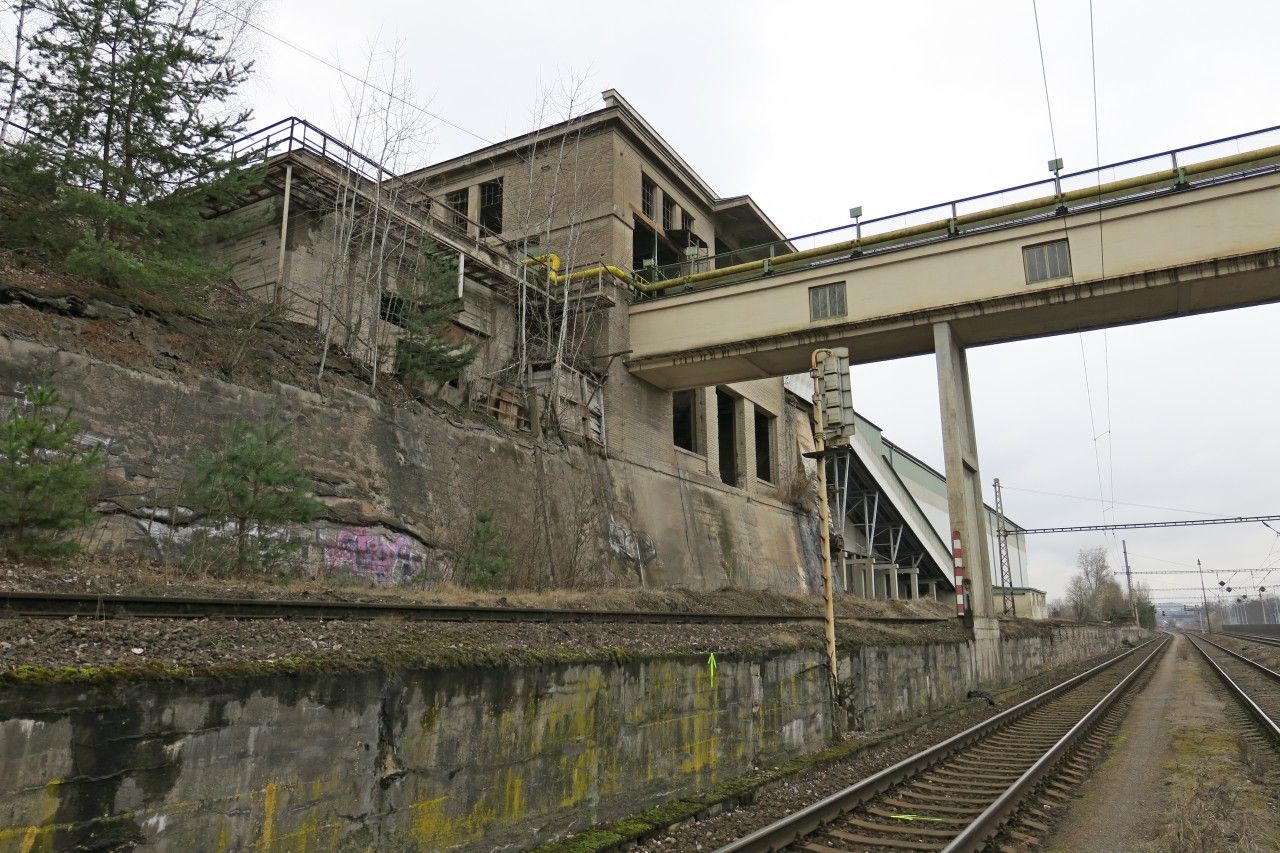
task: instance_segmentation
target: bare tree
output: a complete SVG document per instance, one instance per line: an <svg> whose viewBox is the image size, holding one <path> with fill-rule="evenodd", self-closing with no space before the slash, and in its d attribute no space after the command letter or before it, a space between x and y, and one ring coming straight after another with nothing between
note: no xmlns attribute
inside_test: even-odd
<svg viewBox="0 0 1280 853"><path fill-rule="evenodd" d="M413 275L429 242L421 222L416 221L411 198L417 191L398 178L414 160L421 160L429 146L431 126L424 112L413 106L413 85L403 66L403 42L386 51L374 44L368 47L361 82L344 86L344 116L339 122L342 137L352 143L327 221L327 257L316 300L316 323L322 334L322 353L316 380L322 379L331 342L370 367L370 384L375 388L391 342L379 321L386 292ZM354 152L367 153L367 160Z"/></svg>
<svg viewBox="0 0 1280 853"><path fill-rule="evenodd" d="M1075 575L1069 580L1066 592L1066 605L1076 620L1082 622L1089 619L1092 602L1092 592L1087 581L1083 575Z"/></svg>

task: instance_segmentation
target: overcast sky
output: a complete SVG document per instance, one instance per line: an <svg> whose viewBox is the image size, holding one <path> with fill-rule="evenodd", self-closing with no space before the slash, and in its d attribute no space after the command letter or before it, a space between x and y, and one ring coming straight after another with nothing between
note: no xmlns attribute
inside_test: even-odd
<svg viewBox="0 0 1280 853"><path fill-rule="evenodd" d="M615 4L592 2L448 4L380 0L274 0L257 19L264 27L334 63L362 72L372 47L385 54L399 44L417 103L474 136L436 120L424 160L449 157L528 129L540 92L566 78L585 76L589 93L617 88L722 196L750 193L785 232L795 234L843 223L852 204L872 217L1042 178L1053 152L1031 0L802 3L722 2ZM970 358L983 477L1021 489L1080 497L1054 497L1011 489L1005 501L1008 514L1025 527L1191 517L1174 509L1227 516L1280 512L1276 384L1278 306L977 349ZM1097 143L1103 163L1280 124L1280 4L1272 0L1096 0ZM1040 0L1040 19L1057 149L1070 171L1097 163L1088 0ZM856 405L895 442L942 467L934 362L929 356L855 369ZM1126 532L1134 571L1205 567L1246 570L1232 585L1248 586L1248 571L1280 563L1278 534L1256 525ZM343 125L346 99L337 73L265 36L258 35L258 73L246 94L261 124L292 113L336 129ZM1031 583L1060 596L1079 548L1105 544L1119 563L1119 537L1058 534L1031 541ZM1195 575L1144 576L1154 589L1199 586ZM1181 589L1157 599L1190 598ZM1280 569L1265 582L1280 587Z"/></svg>

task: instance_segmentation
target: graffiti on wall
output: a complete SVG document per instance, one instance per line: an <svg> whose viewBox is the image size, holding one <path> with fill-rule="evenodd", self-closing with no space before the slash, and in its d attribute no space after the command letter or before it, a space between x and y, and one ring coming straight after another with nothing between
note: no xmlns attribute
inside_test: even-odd
<svg viewBox="0 0 1280 853"><path fill-rule="evenodd" d="M350 528L339 531L335 540L323 546L325 563L330 570L343 569L355 575L369 579L380 585L397 585L406 582L425 568L425 556L414 549L412 541L403 535L390 539L368 528Z"/></svg>

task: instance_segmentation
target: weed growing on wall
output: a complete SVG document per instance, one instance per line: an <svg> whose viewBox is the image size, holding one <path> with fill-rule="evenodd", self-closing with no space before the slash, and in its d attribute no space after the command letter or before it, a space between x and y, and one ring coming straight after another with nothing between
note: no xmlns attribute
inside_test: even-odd
<svg viewBox="0 0 1280 853"><path fill-rule="evenodd" d="M492 589L506 585L514 560L509 556L491 510L481 508L476 511L467 544L459 559L459 577L465 585L482 589Z"/></svg>
<svg viewBox="0 0 1280 853"><path fill-rule="evenodd" d="M58 537L64 532L87 525L94 518L93 507L99 480L94 472L104 461L98 447L87 448L77 442L78 425L68 412L58 414L60 394L42 385L24 391L23 403L13 405L0 427L0 551L11 555L47 556L74 552L78 545Z"/></svg>
<svg viewBox="0 0 1280 853"><path fill-rule="evenodd" d="M224 447L216 451L203 454L195 461L187 503L207 521L226 524L234 543L235 570L241 574L251 567L262 569L280 562L295 546L287 533L287 524L310 522L324 510L324 505L311 496L311 479L296 463L294 449L282 424L270 421L261 424L234 423L224 431Z"/></svg>

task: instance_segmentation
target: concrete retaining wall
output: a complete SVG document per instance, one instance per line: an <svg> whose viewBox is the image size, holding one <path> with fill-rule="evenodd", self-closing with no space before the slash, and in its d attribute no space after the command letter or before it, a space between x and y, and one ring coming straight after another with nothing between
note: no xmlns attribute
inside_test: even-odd
<svg viewBox="0 0 1280 853"><path fill-rule="evenodd" d="M0 850L114 849L291 851L522 848L610 820L825 746L831 729L821 652L799 651L749 657L723 656L714 671L699 659L437 672L145 682L92 687L22 686L0 690ZM972 643L863 647L842 661L855 719L871 729L957 701L975 686ZM1082 627L1056 630L1052 636L1005 640L1001 652L1013 679L1115 647L1136 633Z"/></svg>

